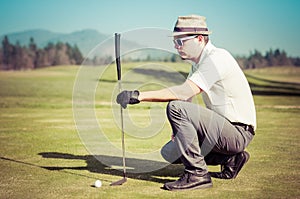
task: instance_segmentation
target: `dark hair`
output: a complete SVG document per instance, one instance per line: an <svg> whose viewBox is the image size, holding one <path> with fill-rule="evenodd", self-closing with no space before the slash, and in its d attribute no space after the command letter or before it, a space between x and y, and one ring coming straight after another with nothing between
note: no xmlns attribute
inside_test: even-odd
<svg viewBox="0 0 300 199"><path fill-rule="evenodd" d="M205 43L208 43L209 39L209 35L200 34L203 36ZM188 36L200 36L198 35L192 34L188 34Z"/></svg>
<svg viewBox="0 0 300 199"><path fill-rule="evenodd" d="M209 36L207 35L202 35L204 38L205 43L208 43L209 39Z"/></svg>

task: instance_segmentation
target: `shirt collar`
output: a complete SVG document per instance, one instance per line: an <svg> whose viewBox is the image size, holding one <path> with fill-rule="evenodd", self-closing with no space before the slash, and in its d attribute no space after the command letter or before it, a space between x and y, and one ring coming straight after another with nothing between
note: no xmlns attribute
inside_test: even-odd
<svg viewBox="0 0 300 199"><path fill-rule="evenodd" d="M217 48L210 42L212 41L208 41L208 42L205 46L202 52L200 59L198 63L194 63L195 65L200 64L205 57L214 49Z"/></svg>

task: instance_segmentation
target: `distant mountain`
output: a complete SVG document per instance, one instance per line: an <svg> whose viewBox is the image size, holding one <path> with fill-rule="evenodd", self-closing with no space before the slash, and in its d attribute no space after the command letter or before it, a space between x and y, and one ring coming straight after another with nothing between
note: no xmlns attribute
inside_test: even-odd
<svg viewBox="0 0 300 199"><path fill-rule="evenodd" d="M91 29L87 29L66 34L67 33L57 33L46 30L40 29L36 29L34 30L29 30L20 32L12 33L0 36L0 40L1 42L6 35L11 43L15 45L18 41L22 46L26 45L28 47L31 36L34 40L34 41L39 48L43 48L50 42L55 44L58 42L68 43L73 46L76 44L85 58L97 45L101 43L101 46L98 46L96 50L91 56L104 57L110 56L114 58L114 50L113 35L107 35L100 33L96 30ZM147 45L138 43L134 41L130 41L122 38L121 43L121 52L128 53L124 56L127 58L136 59L147 59L147 57L162 59L169 55L159 50L146 50L142 47L147 47ZM104 41L107 42L100 43ZM151 38L147 38L148 40Z"/></svg>
<svg viewBox="0 0 300 199"><path fill-rule="evenodd" d="M44 47L47 42L52 38L58 37L59 35L63 35L59 33L49 32L51 31L36 29L38 30L31 30L20 32L12 33L0 36L1 41L3 40L4 36L8 36L10 43L15 44L16 44L17 40L21 45L28 45L31 37L33 37L35 41L36 44L40 47Z"/></svg>
<svg viewBox="0 0 300 199"><path fill-rule="evenodd" d="M92 50L95 46L111 36L103 34L95 30L89 29L73 32L68 34L62 33L57 33L46 30L38 29L34 30L29 30L21 32L18 32L0 36L0 40L3 40L4 36L8 36L10 43L15 44L18 42L22 45L28 45L31 37L33 38L38 47L45 47L49 42L56 43L60 41L64 43L68 42L72 46L76 44L82 53L83 55L87 55L88 52Z"/></svg>
<svg viewBox="0 0 300 199"><path fill-rule="evenodd" d="M56 43L59 41L64 43L67 42L72 45L77 45L81 52L85 55L95 47L95 45L96 45L108 38L110 36L102 34L95 30L89 29L87 29L85 30L73 32L69 34L62 34L58 35L55 37L53 37L47 41L47 43L43 43L42 45L47 45L48 41L49 42Z"/></svg>

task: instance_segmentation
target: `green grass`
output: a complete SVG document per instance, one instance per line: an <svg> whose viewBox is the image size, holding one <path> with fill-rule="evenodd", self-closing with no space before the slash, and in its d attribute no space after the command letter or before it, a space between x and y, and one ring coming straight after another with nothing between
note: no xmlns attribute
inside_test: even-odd
<svg viewBox="0 0 300 199"><path fill-rule="evenodd" d="M300 198L300 176L299 136L300 122L299 118L300 108L299 83L300 68L276 68L260 69L245 71L255 94L254 98L256 104L258 125L257 134L247 149L252 157L235 180L225 180L213 179L214 187L210 189L179 192L170 192L160 189L164 182L171 180L175 180L182 171L182 166L170 165L163 169L149 173L129 174L128 182L118 187L109 187L110 183L121 178L122 173L108 168L97 160L90 154L81 141L76 129L72 109L72 97L73 87L79 67L74 66L62 66L30 71L0 71L0 144L1 148L0 157L0 198ZM121 147L120 133L113 118L111 104L113 96L112 92L116 87L116 72L113 65L107 69L102 76L95 78L91 75L92 80L98 84L95 97L96 101L95 107L97 119L108 139L118 147ZM136 139L131 135L126 135L126 150L137 153L142 153L159 149L161 145L168 141L170 134L170 127L166 122L160 131L148 139ZM135 123L145 128L151 121L149 114L150 109L164 110L165 104L161 103L157 106L153 107L151 103L146 103L130 107L130 113ZM143 70L137 70L133 78L128 78L123 87L127 87L151 80L158 75L148 70L147 76L143 75ZM129 162L134 161L146 167L157 163L151 160L128 158ZM189 70L189 66L181 69L181 64L167 64L184 75ZM123 74L142 63L123 64ZM91 186L97 178L104 182L102 187L97 189ZM173 80L167 78L161 70L158 77L161 83ZM154 122L159 122L158 118L165 119L164 115L154 114ZM144 85L141 89L159 87L162 85ZM97 76L98 68L90 68L92 74ZM209 167L214 170L219 168Z"/></svg>

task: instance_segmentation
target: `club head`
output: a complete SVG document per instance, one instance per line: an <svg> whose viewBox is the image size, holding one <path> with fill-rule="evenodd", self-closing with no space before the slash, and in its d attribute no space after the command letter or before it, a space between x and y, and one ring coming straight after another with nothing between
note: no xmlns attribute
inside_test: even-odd
<svg viewBox="0 0 300 199"><path fill-rule="evenodd" d="M110 186L116 186L121 185L127 181L127 179L128 178L124 177L122 179L117 181L110 184Z"/></svg>

